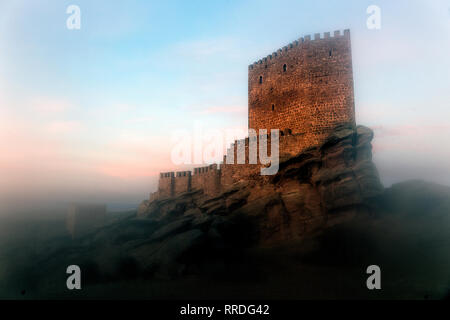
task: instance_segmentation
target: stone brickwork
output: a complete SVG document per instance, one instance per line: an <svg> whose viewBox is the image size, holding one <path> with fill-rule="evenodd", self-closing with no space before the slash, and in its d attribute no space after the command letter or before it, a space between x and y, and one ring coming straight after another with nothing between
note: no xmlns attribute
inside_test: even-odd
<svg viewBox="0 0 450 320"><path fill-rule="evenodd" d="M250 139L248 138L243 140L235 141L227 151L227 155L225 156L221 165L221 184L223 189L230 186L241 179L258 179L262 165L259 158L259 141L262 136L256 137L254 149L256 149L256 164L251 164L249 156L250 144ZM311 146L311 141L303 134L294 134L289 130L279 131L279 158L282 159L294 156ZM268 156L271 156L271 136L269 133L266 139ZM239 153L243 154L242 158L245 158L244 163L239 163ZM230 155L234 161L231 164L229 159ZM244 151L239 151L240 143Z"/></svg>
<svg viewBox="0 0 450 320"><path fill-rule="evenodd" d="M162 197L170 197L174 195L175 194L174 190L175 180L174 172L169 172L165 173L161 173L160 176L158 190L158 194Z"/></svg>
<svg viewBox="0 0 450 320"><path fill-rule="evenodd" d="M221 189L221 170L219 170L217 164L214 164L206 167L196 168L194 170L194 174L192 178L192 190L203 190L204 193L212 196L219 193Z"/></svg>
<svg viewBox="0 0 450 320"><path fill-rule="evenodd" d="M336 30L333 35L326 33L322 36L317 33L312 40L310 35L300 39L249 66L248 89L249 105L248 126L259 134L259 129L267 129L267 149L270 155L271 146L270 129L280 129L279 146L279 154L281 159L287 156L293 156L307 149L321 144L331 131L340 124L355 124L353 77L351 51L350 30L345 30L343 34ZM173 196L185 192L200 190L208 196L214 196L233 184L241 180L259 179L261 166L259 155L256 159L256 164L250 164L249 153L250 139L235 141L228 150L219 169L217 165L194 169L193 175L190 171L161 173L158 191L150 195L150 201ZM258 151L260 135L255 140ZM230 161L232 156L235 161Z"/></svg>
<svg viewBox="0 0 450 320"><path fill-rule="evenodd" d="M249 66L249 76L248 80L249 94L249 114L248 123L250 129L291 129L293 133L303 133L309 137L312 145L321 140L324 134L328 133L340 123L347 123L354 122L354 99L350 34L349 30L345 30L343 36L338 30L331 38L330 33L325 33L323 37L316 33L314 40L307 36L296 41Z"/></svg>
<svg viewBox="0 0 450 320"><path fill-rule="evenodd" d="M184 171L180 172L177 172L175 176L174 183L174 187L173 187L175 194L181 194L179 193L189 192L191 189L191 171Z"/></svg>

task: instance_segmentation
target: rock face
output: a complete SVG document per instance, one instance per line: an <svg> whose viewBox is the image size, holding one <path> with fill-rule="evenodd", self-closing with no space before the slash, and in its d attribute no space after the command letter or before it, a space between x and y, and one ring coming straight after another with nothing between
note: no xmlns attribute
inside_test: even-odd
<svg viewBox="0 0 450 320"><path fill-rule="evenodd" d="M379 181L377 171L371 160L371 142L373 135L369 128L345 126L337 127L321 146L280 159L279 174L272 176L255 175L252 179L238 182L214 198L199 191L186 193L175 197L142 202L138 213L131 213L73 241L67 237L56 241L52 238L40 245L42 251L36 255L34 244L25 255L29 260L21 264L22 257L6 268L11 285L37 289L54 294L53 284L66 283L65 267L75 263L81 267L84 287L103 290L100 297L105 297L115 285L119 291L118 296L129 298L128 293L138 298L193 298L244 298L255 297L292 299L297 298L416 298L433 291L433 297L443 296L448 293L450 239L448 231L450 224L450 188L417 181L405 182L384 190ZM384 281L383 296L375 295L362 286L358 274L374 262L390 270ZM432 274L426 282L417 283L426 273ZM69 292L62 286L63 292L51 297L58 297ZM29 280L23 280L23 274L27 274ZM349 289L343 288L343 278Z"/></svg>
<svg viewBox="0 0 450 320"><path fill-rule="evenodd" d="M46 270L59 270L61 265L68 265L74 261L85 271L85 282L107 281L140 276L171 278L187 274L202 274L225 270L245 255L244 250L283 245L289 246L311 236L320 235L328 228L364 215L371 211L373 199L384 193L376 169L371 160L371 148L372 132L369 128L344 125L335 129L323 144L294 156L286 156L280 159L279 172L273 176L256 175L251 179L237 182L217 196L211 197L200 191L184 193L174 197L142 202L136 215L132 215L109 224L73 242L67 248L48 251L42 260L47 266ZM240 266L248 266L246 261Z"/></svg>
<svg viewBox="0 0 450 320"><path fill-rule="evenodd" d="M181 194L175 197L142 202L138 212L128 213L96 230L73 240L67 236L50 237L45 242L33 233L20 246L8 245L2 247L0 259L6 285L1 286L19 294L24 291L51 298L75 297L63 284L67 281L66 266L76 264L82 269L83 297L115 298L186 299L249 299L356 299L422 299L425 295L434 298L448 296L450 273L450 235L450 188L420 181L412 181L398 184L384 190L379 181L377 171L371 159L372 130L344 125L335 129L322 145L293 156L281 157L278 175L271 176L255 175L251 180L239 181L217 196L211 197L199 191ZM389 271L383 281L383 291L375 294L364 286L366 278L358 277L374 262ZM46 225L44 234L55 225Z"/></svg>
<svg viewBox="0 0 450 320"><path fill-rule="evenodd" d="M284 241L297 240L355 214L370 212L371 200L382 194L383 190L376 168L372 162L371 143L374 134L370 129L360 126L355 128L351 125L341 125L334 130L320 147L310 149L295 156L280 159L280 166L278 174L271 176L256 176L248 181L241 181L233 185L218 196L211 198L199 192L185 193L179 196L150 202L145 200L140 206L138 212L138 218L167 222L181 219L166 226L157 232L164 234L182 224L188 216L193 229L202 229L206 232L216 233L223 223L232 223L238 220L241 227L246 226L240 235L238 230L231 230L235 237L243 237L248 241L261 245L269 245Z"/></svg>
<svg viewBox="0 0 450 320"><path fill-rule="evenodd" d="M257 176L237 182L217 196L211 197L201 191L183 193L177 196L143 202L139 207L137 215L103 228L81 240L82 247L89 253L85 255L88 266L96 266L98 275L109 276L138 273L173 277L203 267L210 271L211 260L220 257L222 264L224 256L230 256L227 252L237 252L252 247L265 247L298 241L321 232L339 223L371 212L372 201L384 192L379 180L377 170L372 162L371 145L373 134L369 128L343 125L336 128L321 146L309 149L295 156L286 156L280 159L279 172L272 176ZM117 266L114 270L103 266Z"/></svg>

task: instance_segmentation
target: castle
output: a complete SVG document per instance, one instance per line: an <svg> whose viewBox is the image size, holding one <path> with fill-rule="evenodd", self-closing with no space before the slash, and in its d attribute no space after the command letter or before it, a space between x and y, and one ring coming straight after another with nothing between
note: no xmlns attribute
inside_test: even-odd
<svg viewBox="0 0 450 320"><path fill-rule="evenodd" d="M315 34L313 40L309 35L293 42L249 66L248 87L248 127L255 130L264 129L280 129L279 145L280 159L285 155L293 156L309 148L320 144L336 126L342 123L355 123L353 78L350 33L348 29L342 33L336 30L332 36L329 32L322 34ZM249 152L249 138L243 140L235 141L228 150L220 167L216 164L195 169L191 171L160 173L158 191L151 194L150 201L174 196L183 193L198 190L209 196L215 196L239 180L257 178L261 164L248 164ZM237 145L245 146L245 164L236 164ZM270 135L268 135L268 143L270 146ZM235 160L230 164L230 158Z"/></svg>

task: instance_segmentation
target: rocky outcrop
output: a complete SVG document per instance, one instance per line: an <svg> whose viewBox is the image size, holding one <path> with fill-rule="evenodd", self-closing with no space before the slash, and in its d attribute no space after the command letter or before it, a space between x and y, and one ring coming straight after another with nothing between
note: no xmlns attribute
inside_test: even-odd
<svg viewBox="0 0 450 320"><path fill-rule="evenodd" d="M138 218L159 221L169 221L195 215L195 221L204 221L203 228L219 219L232 221L236 219L247 220L249 227L246 238L260 245L268 245L280 242L300 239L348 217L369 212L371 207L371 201L383 192L376 168L372 161L371 144L374 135L370 129L362 126L355 128L351 125L342 125L337 127L321 146L307 150L293 157L287 156L281 158L279 172L273 176L256 176L252 179L236 183L216 197L205 196L201 191L186 193L176 197L143 202L138 209Z"/></svg>
<svg viewBox="0 0 450 320"><path fill-rule="evenodd" d="M54 284L66 282L65 266L75 263L81 267L83 278L83 291L89 299L97 292L98 297L147 298L265 298L296 299L327 298L404 298L443 297L448 292L449 264L450 188L420 181L408 181L383 190L371 158L372 131L364 127L341 126L336 129L321 146L307 150L294 156L282 156L278 175L266 177L256 176L249 181L240 181L213 198L199 191L182 194L176 197L142 202L138 215L129 213L82 237L72 240L67 237L42 242L40 252L36 253L36 242L24 252L22 245L20 259L6 267L8 283L17 292L45 292L46 296L61 298L64 294L73 299L73 293L60 286L61 292L55 295ZM354 274L362 274L373 262L390 271L383 283L385 290L375 295L364 286L365 280ZM8 247L11 253L17 251L17 247ZM22 274L29 275L25 281Z"/></svg>
<svg viewBox="0 0 450 320"><path fill-rule="evenodd" d="M198 274L213 273L220 269L221 274L230 274L227 266L238 265L240 270L249 266L248 261L242 262L245 250L268 249L275 245L291 246L314 236L324 234L326 229L365 215L372 210L372 201L383 192L376 169L371 160L371 149L372 131L364 127L339 126L321 146L312 148L294 156L281 156L279 172L273 176L256 175L251 179L239 181L213 198L200 191L184 193L175 197L143 202L138 209L138 213L116 221L72 242L68 248L49 250L41 262L47 266L47 270L59 270L61 265L68 265L76 261L84 271L86 283L145 276L168 278L179 277L186 274ZM256 273L252 270L244 271L246 275Z"/></svg>

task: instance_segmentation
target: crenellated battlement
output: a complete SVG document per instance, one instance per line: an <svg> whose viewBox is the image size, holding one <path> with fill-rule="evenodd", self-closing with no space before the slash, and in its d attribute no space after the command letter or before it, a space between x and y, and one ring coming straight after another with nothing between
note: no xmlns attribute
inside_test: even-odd
<svg viewBox="0 0 450 320"><path fill-rule="evenodd" d="M205 194L216 194L220 189L220 181L221 171L216 163L211 165L203 167L194 168L194 171L165 172L160 174L158 191L150 196L151 201L161 198L173 197L175 195L196 190L203 190Z"/></svg>
<svg viewBox="0 0 450 320"><path fill-rule="evenodd" d="M227 159L233 159L235 164L237 160L239 148L245 149L245 158L248 162L249 157L248 150L250 148L250 144L254 143L257 150L260 142L264 138L267 142L268 146L270 150L270 147L272 136L270 131L266 134L254 134L244 139L236 140L232 143L231 143L229 148L227 148L226 153L223 157L223 164L224 166L228 164ZM279 139L283 139L285 137L293 135L292 130L287 128L282 130L278 130Z"/></svg>
<svg viewBox="0 0 450 320"><path fill-rule="evenodd" d="M176 172L176 178L181 177L187 177L191 176L192 172L190 171L179 171L181 172Z"/></svg>
<svg viewBox="0 0 450 320"><path fill-rule="evenodd" d="M283 55L283 53L287 53L290 49L299 48L306 48L302 45L305 43L310 43L316 41L333 39L337 38L346 37L350 38L350 29L345 29L342 34L341 30L334 31L333 35L332 37L330 32L326 32L322 34L318 33L314 34L314 39L312 39L311 35L307 35L296 40L281 48L269 55L249 65L249 69L252 70L260 66L265 67L265 63L272 61L274 59Z"/></svg>
<svg viewBox="0 0 450 320"><path fill-rule="evenodd" d="M211 164L211 165L204 167L202 167L194 168L194 175L200 175L205 174L209 172L213 172L219 170L217 164Z"/></svg>

